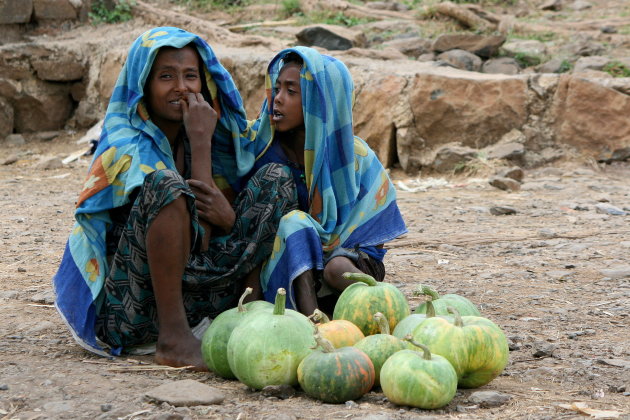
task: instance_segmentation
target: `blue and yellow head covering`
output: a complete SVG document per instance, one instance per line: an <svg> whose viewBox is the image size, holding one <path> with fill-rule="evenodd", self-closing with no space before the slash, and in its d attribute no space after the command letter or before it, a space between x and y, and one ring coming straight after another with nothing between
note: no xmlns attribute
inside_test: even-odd
<svg viewBox="0 0 630 420"><path fill-rule="evenodd" d="M144 177L155 169L176 169L168 140L164 134L150 119L143 104L144 86L158 51L163 47L181 48L190 44L196 48L203 63L206 83L212 97L212 105L220 116L213 137L213 173L237 187L240 182L237 161L242 155L246 165L254 161L254 153L245 149L254 145L240 136L248 127L240 95L230 75L220 63L209 45L198 36L178 28L162 27L149 30L136 39L129 51L127 59L121 71L108 106L100 141L83 188L79 196L75 215L76 223L67 243L61 265L53 280L56 296L56 306L77 340L87 349L99 353L103 353L95 338L96 301L109 270L106 258L106 233L111 222L108 210L127 204L131 192L143 183Z"/></svg>
<svg viewBox="0 0 630 420"><path fill-rule="evenodd" d="M294 278L308 269L323 269L323 253L332 251L338 247L349 248L371 247L390 241L407 231L396 203L396 192L387 173L375 154L365 142L353 134L352 109L354 98L354 85L349 71L341 61L306 47L296 47L281 51L269 64L266 79L267 99L264 104L256 128L259 143L264 143L273 137L273 88L284 63L283 58L292 51L303 58L300 81L305 130L305 174L309 195L309 212L295 211L282 218L271 258L264 266L261 278L266 297L271 300L280 286L290 291L288 302L294 302L291 284Z"/></svg>

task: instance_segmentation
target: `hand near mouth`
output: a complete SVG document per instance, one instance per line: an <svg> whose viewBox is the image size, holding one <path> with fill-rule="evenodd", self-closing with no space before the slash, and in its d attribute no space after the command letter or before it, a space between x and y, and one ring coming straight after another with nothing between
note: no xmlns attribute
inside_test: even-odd
<svg viewBox="0 0 630 420"><path fill-rule="evenodd" d="M192 148L195 148L195 145L200 145L210 146L212 137L217 123L217 113L203 97L201 93L194 93L188 92L179 100L182 106L183 116L183 122Z"/></svg>

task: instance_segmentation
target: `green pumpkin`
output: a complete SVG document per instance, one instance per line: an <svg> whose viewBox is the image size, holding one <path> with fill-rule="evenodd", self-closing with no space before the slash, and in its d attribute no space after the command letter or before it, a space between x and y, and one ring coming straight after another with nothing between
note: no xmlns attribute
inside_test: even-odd
<svg viewBox="0 0 630 420"><path fill-rule="evenodd" d="M435 290L430 287L425 285L421 285L419 294L423 294L429 296L433 304L436 315L448 315L449 313L447 309L449 306L453 307L459 311L461 315L481 316L481 314L476 306L471 301L464 297L456 294L448 294L441 296ZM414 311L415 314L426 314L427 310L427 304L426 302L418 306Z"/></svg>
<svg viewBox="0 0 630 420"><path fill-rule="evenodd" d="M413 337L415 341L425 343L432 353L438 354L449 360L457 372L459 386L463 388L477 388L488 383L502 372L508 361L509 351L507 339L501 329L489 319L475 316L460 316L456 309L449 307L449 311L455 315L454 321L438 317L427 319L414 330Z"/></svg>
<svg viewBox="0 0 630 420"><path fill-rule="evenodd" d="M307 395L327 403L341 403L359 398L370 390L374 383L374 367L369 357L359 349L352 347L346 347L335 349L329 341L316 334L315 339L322 350L315 350L303 359L299 365L297 371L298 381L301 387Z"/></svg>
<svg viewBox="0 0 630 420"><path fill-rule="evenodd" d="M344 278L355 281L342 292L334 308L333 319L345 319L359 327L365 336L379 333L378 323L373 318L373 313L381 312L389 322L390 330L394 329L398 322L410 314L409 305L403 293L397 288L389 283L379 282L369 275L361 273L344 273Z"/></svg>
<svg viewBox="0 0 630 420"><path fill-rule="evenodd" d="M431 299L426 302L427 314L412 313L400 321L396 326L392 334L394 336L402 340L408 335L412 333L415 328L426 319L432 317L436 316L434 308Z"/></svg>
<svg viewBox="0 0 630 420"><path fill-rule="evenodd" d="M249 311L262 309L265 310L273 311L274 308L274 304L263 300L254 300L256 301L252 301L245 304L244 305L245 310Z"/></svg>
<svg viewBox="0 0 630 420"><path fill-rule="evenodd" d="M252 293L252 288L247 288L239 300L237 307L225 311L217 316L206 330L202 338L201 349L203 359L209 370L224 378L230 379L235 377L229 366L227 355L227 344L234 328L242 321L244 317L253 311L247 309L247 304L243 306L243 301L245 297Z"/></svg>
<svg viewBox="0 0 630 420"><path fill-rule="evenodd" d="M414 345L421 348L422 352L408 349L400 351L394 354L386 361L381 370L381 387L384 394L392 403L426 409L436 409L447 405L453 398L457 389L457 375L452 365L443 357L431 353L427 347L412 341Z"/></svg>
<svg viewBox="0 0 630 420"><path fill-rule="evenodd" d="M251 388L258 390L270 385L297 385L297 367L304 357L310 354L315 344L313 336L313 326L307 317L296 311L285 308L286 298L286 291L280 287L277 293L273 311L259 310L244 318L242 322L234 329L228 341L227 354L230 369L239 380Z"/></svg>
<svg viewBox="0 0 630 420"><path fill-rule="evenodd" d="M404 341L390 334L389 325L382 313L376 313L373 317L378 322L381 333L368 336L356 343L354 347L361 350L368 355L374 366L375 376L374 381L374 385L380 385L380 374L381 368L387 359L396 352L406 349L407 345Z"/></svg>

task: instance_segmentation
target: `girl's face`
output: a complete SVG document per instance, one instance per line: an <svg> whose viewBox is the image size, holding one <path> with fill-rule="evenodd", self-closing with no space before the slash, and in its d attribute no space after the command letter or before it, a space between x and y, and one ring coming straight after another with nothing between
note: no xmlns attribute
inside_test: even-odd
<svg viewBox="0 0 630 420"><path fill-rule="evenodd" d="M146 103L152 121L166 133L168 128L179 127L183 120L182 101L186 100L186 93L201 93L202 85L200 71L200 62L196 50L190 45L179 49L166 47L159 50L146 83L145 96Z"/></svg>
<svg viewBox="0 0 630 420"><path fill-rule="evenodd" d="M301 66L296 63L288 63L281 69L274 88L275 95L273 105L273 119L277 131L284 132L303 127L304 123L304 119L302 105L302 97L300 83L300 74Z"/></svg>

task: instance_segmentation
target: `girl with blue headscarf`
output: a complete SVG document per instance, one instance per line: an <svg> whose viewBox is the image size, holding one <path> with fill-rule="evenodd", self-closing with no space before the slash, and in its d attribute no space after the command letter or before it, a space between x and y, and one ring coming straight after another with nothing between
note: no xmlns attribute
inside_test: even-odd
<svg viewBox="0 0 630 420"><path fill-rule="evenodd" d="M387 173L370 147L353 133L352 112L354 89L350 73L341 61L305 46L283 50L270 62L266 76L267 97L255 128L257 141L267 145L267 150L256 162L255 169L271 162L281 163L290 167L297 190L299 209L291 212L281 219L270 259L264 263L261 275L261 284L265 299L271 301L280 287L288 291L287 305L309 315L330 296L325 312L331 310L338 296L352 282L341 275L346 272L366 272L382 282L385 273L382 261L385 251L383 244L407 232L396 202L396 193Z"/></svg>
<svg viewBox="0 0 630 420"><path fill-rule="evenodd" d="M56 296L56 306L78 342L87 349L100 354L118 354L135 346L156 342L156 362L173 366L193 366L204 370L199 341L189 328L208 316L213 317L233 305L245 282L257 282L260 265L269 257L280 218L295 208L297 201L290 172L283 165L269 164L252 175L247 175L265 145L247 137L249 130L240 96L229 73L221 65L208 44L197 36L177 28L163 27L147 31L133 42L109 103L99 144L77 203L74 228L69 238L60 267L53 280Z"/></svg>

